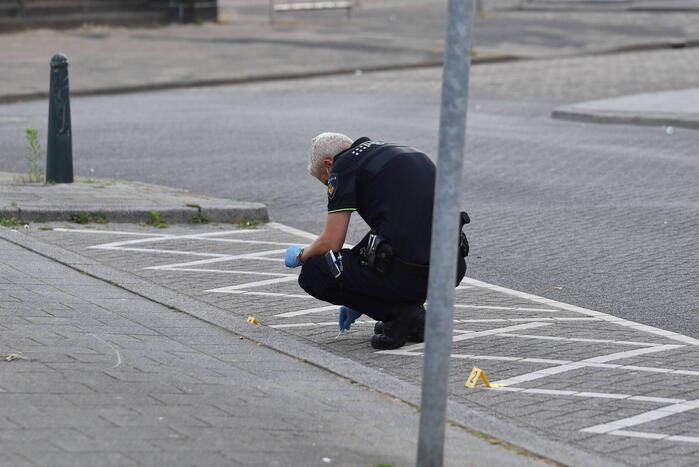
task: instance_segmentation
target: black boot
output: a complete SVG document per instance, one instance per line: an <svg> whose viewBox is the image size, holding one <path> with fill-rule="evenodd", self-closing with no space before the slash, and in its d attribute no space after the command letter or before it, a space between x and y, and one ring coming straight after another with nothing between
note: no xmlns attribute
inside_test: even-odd
<svg viewBox="0 0 699 467"><path fill-rule="evenodd" d="M420 306L422 311L419 317L419 321L418 326L410 334L407 339L408 342L423 343L424 339L425 311L424 306ZM384 321L376 321L374 328L374 334L379 335L384 333Z"/></svg>
<svg viewBox="0 0 699 467"><path fill-rule="evenodd" d="M392 319L384 322L382 328L382 333L373 336L371 342L373 348L380 350L389 350L398 348L403 346L409 338L422 338L424 331L424 311L420 305L408 304L400 304L395 306L392 312Z"/></svg>

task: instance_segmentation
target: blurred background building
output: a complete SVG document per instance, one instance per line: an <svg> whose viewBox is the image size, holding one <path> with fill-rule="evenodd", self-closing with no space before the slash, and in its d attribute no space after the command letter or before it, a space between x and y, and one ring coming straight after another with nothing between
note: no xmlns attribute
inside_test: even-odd
<svg viewBox="0 0 699 467"><path fill-rule="evenodd" d="M172 22L195 22L216 20L218 16L218 0L0 0L0 31L46 26L51 27L72 27L87 23L100 24L144 25Z"/></svg>

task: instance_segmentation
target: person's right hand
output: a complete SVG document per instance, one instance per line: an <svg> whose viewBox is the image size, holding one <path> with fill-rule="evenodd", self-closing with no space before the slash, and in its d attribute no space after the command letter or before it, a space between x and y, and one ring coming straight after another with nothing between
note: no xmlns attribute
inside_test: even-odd
<svg viewBox="0 0 699 467"><path fill-rule="evenodd" d="M302 264L300 260L300 254L303 249L300 245L292 245L286 250L285 257L285 265L290 268L300 267Z"/></svg>

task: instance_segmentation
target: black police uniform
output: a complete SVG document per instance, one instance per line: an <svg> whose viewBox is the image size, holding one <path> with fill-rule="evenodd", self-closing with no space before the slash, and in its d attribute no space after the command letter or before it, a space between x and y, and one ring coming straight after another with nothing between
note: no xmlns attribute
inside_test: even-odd
<svg viewBox="0 0 699 467"><path fill-rule="evenodd" d="M328 180L328 212L357 211L370 227L392 245L394 260L386 272L382 273L361 264L359 251L366 243L366 238L352 249L341 249L343 273L335 279L323 255L309 258L302 267L298 283L307 293L321 300L355 309L379 321L390 321L396 317L393 311L399 303L422 304L426 300L436 165L425 155L411 147L373 141L368 138L360 138L347 150L335 156L331 173ZM459 254L457 284L465 274L465 260Z"/></svg>

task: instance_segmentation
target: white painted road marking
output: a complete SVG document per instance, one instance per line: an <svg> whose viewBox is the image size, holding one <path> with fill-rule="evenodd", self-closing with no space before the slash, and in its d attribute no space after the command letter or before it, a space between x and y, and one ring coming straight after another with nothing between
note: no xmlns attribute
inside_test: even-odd
<svg viewBox="0 0 699 467"><path fill-rule="evenodd" d="M500 311L524 311L549 312L553 313L562 311L561 310L548 308L537 308L517 307L495 306L478 305L462 304L454 304L454 308L475 309L489 310Z"/></svg>
<svg viewBox="0 0 699 467"><path fill-rule="evenodd" d="M523 292L518 291L468 278L464 278L463 283L465 282L469 284L525 299L538 303L598 318L621 326L630 327L639 331L657 335L691 345L699 346L699 340L673 332L664 330L650 326L637 323L603 313L537 296Z"/></svg>
<svg viewBox="0 0 699 467"><path fill-rule="evenodd" d="M295 311L278 314L274 315L274 317L285 318L293 317L298 316L315 313L334 310L339 310L339 306L335 305L326 306L322 307L306 309Z"/></svg>
<svg viewBox="0 0 699 467"><path fill-rule="evenodd" d="M605 434L611 432L657 420L680 413L692 410L699 408L699 399L696 400L680 402L636 415L608 423L597 425L580 430L584 432Z"/></svg>
<svg viewBox="0 0 699 467"><path fill-rule="evenodd" d="M573 342L596 343L603 343L621 345L644 346L651 347L663 344L632 341L621 341L602 339L572 338L553 336L527 335L526 334L514 334L504 333L499 336L530 339Z"/></svg>
<svg viewBox="0 0 699 467"><path fill-rule="evenodd" d="M237 285L205 290L205 292L225 293L263 286L294 281L298 280L298 276L294 274L284 277L280 277L266 280L251 282L246 283Z"/></svg>
<svg viewBox="0 0 699 467"><path fill-rule="evenodd" d="M684 346L652 342L587 338L574 336L522 334L515 332L524 329L566 323L579 323L579 330L587 322L603 321L632 330L692 346L699 346L699 340L673 332L652 327L602 313L471 279L465 278L456 290L485 289L515 297L544 307L482 305L475 303L455 304L455 309L482 311L531 313L528 317L516 318L455 319L454 324L500 323L513 325L497 329L478 331L455 330L454 342L492 335L513 339L534 339L573 343L636 346L642 348L576 361L490 355L453 354L454 359L508 361L523 364L544 364L557 366L494 382L511 385L497 390L521 393L545 394L553 396L645 401L672 405L632 417L588 428L584 431L603 428L601 434L697 443L698 437L635 431L624 429L644 422L639 420L656 419L694 409L695 402L681 399L571 390L555 390L512 387L513 385L580 368L588 367L698 377L699 371L668 368L615 364L611 361L680 348ZM209 290L215 292L259 296L291 298L317 302L316 307L277 314L273 318L284 319L336 310L337 306L326 306L307 294L282 293L250 290L249 289L297 280L297 275L281 272L247 271L238 267L234 269L214 269L207 265L236 261L243 263L247 261L283 262L284 248L244 254L224 254L176 250L147 248L148 244L171 241L194 240L235 244L286 246L293 243L225 237L253 236L265 230L232 230L183 235L159 233L125 232L78 229L55 229L56 232L128 236L133 239L96 245L89 248L151 254L189 255L199 258L193 261L174 263L146 268L151 270L178 271L185 273L213 273L261 276L270 278ZM308 240L316 239L316 235L276 223L268 223L268 227ZM381 353L418 357L422 356L423 343ZM299 328L321 326L338 326L336 321L315 323L270 324L275 328ZM373 324L374 320L359 320L354 324L365 325ZM554 316L568 311L573 316ZM549 316L530 316L536 314Z"/></svg>
<svg viewBox="0 0 699 467"><path fill-rule="evenodd" d="M537 328L539 327L552 325L549 323L540 323L536 322L532 323L516 325L482 331L465 331L453 336L453 342L458 342L469 339L473 339L486 336L496 335L504 332L508 332L517 330ZM424 343L419 343L408 346L405 346L400 349L404 352L415 352L423 349L425 345ZM376 353L390 353L394 351L380 351Z"/></svg>
<svg viewBox="0 0 699 467"><path fill-rule="evenodd" d="M681 345L673 345L669 344L648 348L644 348L610 354L586 359L525 374L515 377L497 381L493 384L499 384L504 386L508 386L523 383L570 371L592 366L599 366L595 364L603 364L612 361L642 355L676 349L682 347Z"/></svg>

